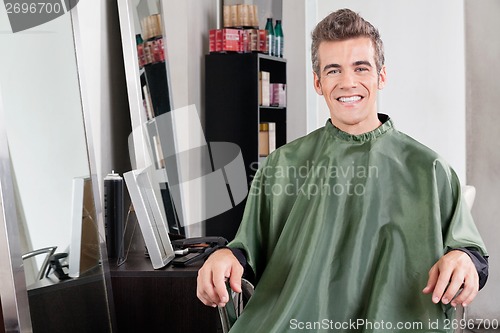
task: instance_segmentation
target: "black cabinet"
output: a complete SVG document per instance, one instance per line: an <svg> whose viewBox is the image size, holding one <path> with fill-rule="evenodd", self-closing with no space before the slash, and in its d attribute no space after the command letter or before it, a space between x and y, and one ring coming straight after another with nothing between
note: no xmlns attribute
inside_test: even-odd
<svg viewBox="0 0 500 333"><path fill-rule="evenodd" d="M255 53L233 54L210 54L205 57L205 134L208 142L231 142L236 144L241 148L249 186L258 167L259 157L259 122L274 122L276 126L276 148L286 143L286 107L265 107L259 106L259 71L265 71L270 73L270 83L286 83L286 59ZM206 231L207 235L223 236L229 240L233 239L241 220L246 200L231 210L206 221Z"/></svg>
<svg viewBox="0 0 500 333"><path fill-rule="evenodd" d="M142 254L131 253L125 263L118 267L110 262L110 269L116 318L119 333L154 332L190 332L197 333L201 331L209 333L216 333L221 331L220 319L217 309L203 305L196 295L196 282L198 269L202 263L183 268L177 268L170 265L162 269L154 270L149 259Z"/></svg>
<svg viewBox="0 0 500 333"><path fill-rule="evenodd" d="M106 292L102 274L99 267L98 271L93 271L86 276L82 276L78 278L60 281L52 275L41 280L30 286L28 290L30 313L33 332L37 333L72 332L70 333L112 332L107 301L103 296Z"/></svg>

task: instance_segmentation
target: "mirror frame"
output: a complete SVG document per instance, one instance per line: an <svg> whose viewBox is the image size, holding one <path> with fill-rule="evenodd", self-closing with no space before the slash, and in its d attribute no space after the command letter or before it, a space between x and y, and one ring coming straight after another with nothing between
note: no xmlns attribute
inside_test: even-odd
<svg viewBox="0 0 500 333"><path fill-rule="evenodd" d="M132 161L132 169L138 169L146 167L150 165L151 161L148 153L148 149L143 138L145 137L143 127L139 125L144 123L144 116L142 111L142 107L140 77L140 72L137 63L137 50L135 38L135 29L133 19L133 15L129 0L117 0L118 13L120 29L120 36L122 40L122 52L124 60L124 66L128 99L132 128L132 136L134 151L133 150L134 158ZM171 95L169 90L169 97Z"/></svg>
<svg viewBox="0 0 500 333"><path fill-rule="evenodd" d="M5 125L5 113L0 90L0 299L5 327L5 332L32 332L32 328L28 296L24 269L21 254L18 221L13 187L11 165ZM108 312L108 328L110 332L114 332L116 327L113 298L110 273L106 247L104 222L92 136L90 114L89 115L85 85L85 78L81 53L82 47L77 7L76 5L69 12L71 25L76 62L76 66L80 95L81 111L86 143L89 172L92 183L92 190L99 235L99 244L101 259L102 273Z"/></svg>
<svg viewBox="0 0 500 333"><path fill-rule="evenodd" d="M105 236L104 213L102 208L100 192L97 166L94 149L91 125L91 117L88 104L86 86L85 73L82 56L82 45L80 33L80 26L78 16L78 6L74 6L70 12L73 32L77 72L82 108L82 117L87 148L87 153L89 164L89 171L92 184L95 212L97 219L98 231L100 236L99 241L103 279L108 312L109 332L115 332L117 327L116 322L110 271Z"/></svg>
<svg viewBox="0 0 500 333"><path fill-rule="evenodd" d="M0 89L0 300L2 307L4 325L5 332L30 332L32 331L26 282L20 245L19 231L11 169L11 163L7 139L3 102Z"/></svg>

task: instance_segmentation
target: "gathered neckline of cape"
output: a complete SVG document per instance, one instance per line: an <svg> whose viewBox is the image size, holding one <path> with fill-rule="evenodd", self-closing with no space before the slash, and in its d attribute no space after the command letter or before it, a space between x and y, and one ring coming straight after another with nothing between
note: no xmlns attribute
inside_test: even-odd
<svg viewBox="0 0 500 333"><path fill-rule="evenodd" d="M382 114L378 114L379 120L383 123L378 127L371 131L357 135L350 134L341 130L334 125L329 118L327 121L325 127L328 132L334 137L340 139L344 141L359 142L366 142L377 139L385 133L394 128L393 122L388 115Z"/></svg>

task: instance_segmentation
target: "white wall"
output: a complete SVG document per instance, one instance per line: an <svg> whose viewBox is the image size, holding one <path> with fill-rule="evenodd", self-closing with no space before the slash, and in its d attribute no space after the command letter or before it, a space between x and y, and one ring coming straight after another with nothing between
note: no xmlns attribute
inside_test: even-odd
<svg viewBox="0 0 500 333"><path fill-rule="evenodd" d="M101 198L103 194L103 178L113 170L120 174L131 169L128 153L128 143L127 139L131 129L130 119L125 81L117 7L117 1L84 0L78 3L77 7L79 23L79 32L81 39L81 65L84 72L84 81L83 91L88 106L86 114L90 116L93 148L96 160L96 170L99 183Z"/></svg>
<svg viewBox="0 0 500 333"><path fill-rule="evenodd" d="M476 187L477 193L475 202L472 212L477 225L482 234L490 255L490 275L484 290L480 292L475 302L471 304L469 311L470 317L481 319L500 320L500 303L497 298L491 295L500 295L500 244L497 239L500 234L500 225L497 220L500 215L500 172L500 132L498 128L500 117L498 102L498 96L500 89L500 64L498 60L500 53L500 44L495 36L500 29L500 2L496 0L486 0L479 2L472 0L465 0L466 11L467 81L467 179Z"/></svg>
<svg viewBox="0 0 500 333"><path fill-rule="evenodd" d="M282 0L253 0L253 4L257 6L257 14L259 22L259 28L264 29L268 18L273 18L273 22L275 25L275 20L282 19L283 15L282 10ZM299 23L298 21L294 23Z"/></svg>
<svg viewBox="0 0 500 333"><path fill-rule="evenodd" d="M410 0L406 1L388 0L381 2L361 0L317 0L317 17L318 21L333 11L342 8L349 8L357 12L379 29L385 48L387 72L387 85L379 96L379 112L390 114L395 122L396 128L408 134L439 153L451 164L463 183L465 179L465 59L464 32L464 8L463 1L449 0L436 1L430 0ZM324 121L328 116L328 109L322 101L317 111L318 126L324 125Z"/></svg>
<svg viewBox="0 0 500 333"><path fill-rule="evenodd" d="M71 214L72 182L74 177L88 177L89 171L85 142L82 110L81 106L70 16L64 15L43 25L12 35L4 7L0 11L0 44L9 46L9 52L0 52L0 81L14 178L15 190L21 201L17 203L19 223L23 226L19 229L24 231L23 252L50 246L58 246L58 252L63 252L69 244L71 233Z"/></svg>
<svg viewBox="0 0 500 333"><path fill-rule="evenodd" d="M283 5L283 32L286 44L284 48L284 57L287 61L287 142L306 134L306 124L305 120L306 112L306 96L304 93L307 87L307 81L308 73L305 61L307 57L306 44L306 37L303 31L305 28L305 19L304 12L306 9L305 2L300 0L293 0ZM294 50L294 52L289 52L289 50Z"/></svg>
<svg viewBox="0 0 500 333"><path fill-rule="evenodd" d="M205 112L204 106L205 66L205 56L208 52L209 29L215 29L217 24L216 0L186 0L184 1L163 1L164 24L165 30L164 34L167 45L167 57L171 86L173 109L179 109L191 105L195 106L201 121L201 125L204 126ZM194 124L183 127L176 123L175 135L177 152L181 146L195 147L204 140L203 134L195 131L200 128ZM195 197L204 190L200 188L183 194L183 206L181 213L184 217L189 215L189 210L196 209L204 209L201 207L193 207L188 200L184 198ZM190 237L201 236L204 232L204 222L186 226L186 234ZM201 167L196 163L191 163L190 167L197 169ZM186 172L185 168L179 168L180 173Z"/></svg>
<svg viewBox="0 0 500 333"><path fill-rule="evenodd" d="M167 47L172 93L174 108L181 108L194 103L203 119L204 113L204 88L205 56L208 52L208 30L216 28L216 2L212 0L187 0L185 1L163 1L163 7L165 19L165 35L167 42Z"/></svg>
<svg viewBox="0 0 500 333"><path fill-rule="evenodd" d="M105 40L106 36L101 31L103 23L102 16L104 8L104 2L89 0L85 1L80 1L76 8L78 12L79 26L79 32L82 43L81 56L82 61L80 65L84 73L84 84L83 88L87 104L87 115L89 115L91 120L92 141L94 145L94 153L96 157L96 170L98 170L98 179L101 180L104 173L103 169L107 169L111 161L106 159L99 158L104 154L109 153L110 140L108 131L101 130L109 126L111 114L108 112L102 112L102 98L106 98L106 93L107 88L104 80L100 80L103 72L103 68L101 53L102 44ZM102 189L102 182L99 187Z"/></svg>

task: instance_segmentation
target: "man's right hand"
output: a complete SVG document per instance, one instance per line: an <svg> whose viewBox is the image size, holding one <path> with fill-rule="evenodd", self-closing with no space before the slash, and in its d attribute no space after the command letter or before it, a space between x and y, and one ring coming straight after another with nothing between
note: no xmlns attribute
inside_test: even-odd
<svg viewBox="0 0 500 333"><path fill-rule="evenodd" d="M241 281L244 269L241 264L228 248L218 250L211 254L204 264L198 272L197 285L197 296L205 305L215 307L218 305L223 307L228 302L229 298L225 283L226 279L229 278L230 287L234 292L241 293Z"/></svg>

